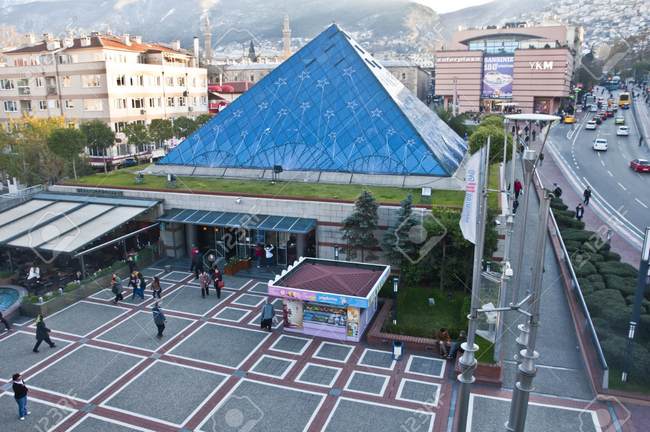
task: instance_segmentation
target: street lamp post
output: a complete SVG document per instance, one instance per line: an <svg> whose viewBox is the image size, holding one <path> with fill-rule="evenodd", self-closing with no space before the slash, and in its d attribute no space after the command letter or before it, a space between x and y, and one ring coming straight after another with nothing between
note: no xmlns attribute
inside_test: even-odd
<svg viewBox="0 0 650 432"><path fill-rule="evenodd" d="M334 258L337 262L339 259L339 248L338 246L334 246Z"/></svg>
<svg viewBox="0 0 650 432"><path fill-rule="evenodd" d="M393 276L393 325L397 325L397 298L399 283L399 279L396 275L394 278Z"/></svg>

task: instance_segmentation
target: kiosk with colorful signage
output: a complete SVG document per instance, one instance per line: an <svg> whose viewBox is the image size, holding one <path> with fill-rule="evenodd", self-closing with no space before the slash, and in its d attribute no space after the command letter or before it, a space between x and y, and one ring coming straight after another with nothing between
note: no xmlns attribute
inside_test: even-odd
<svg viewBox="0 0 650 432"><path fill-rule="evenodd" d="M379 291L390 275L390 266L310 258L301 258L268 284L268 294L272 297L281 298L283 302L282 316L285 330L300 333L347 341L359 341L377 309L377 299Z"/></svg>

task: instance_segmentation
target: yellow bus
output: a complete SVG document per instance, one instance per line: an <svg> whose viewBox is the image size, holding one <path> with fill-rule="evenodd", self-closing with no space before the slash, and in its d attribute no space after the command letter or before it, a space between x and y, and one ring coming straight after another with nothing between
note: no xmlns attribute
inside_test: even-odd
<svg viewBox="0 0 650 432"><path fill-rule="evenodd" d="M620 108L624 109L628 109L630 105L630 94L626 92L622 92L619 96L619 100L618 104Z"/></svg>

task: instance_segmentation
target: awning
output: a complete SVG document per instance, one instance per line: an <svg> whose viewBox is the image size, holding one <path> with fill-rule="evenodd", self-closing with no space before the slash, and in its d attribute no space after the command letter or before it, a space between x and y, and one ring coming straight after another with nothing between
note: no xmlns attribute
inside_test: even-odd
<svg viewBox="0 0 650 432"><path fill-rule="evenodd" d="M62 253L72 253L124 223L147 211L158 203L159 201L48 193L39 193L26 202L0 213L0 245L23 248L52 251Z"/></svg>
<svg viewBox="0 0 650 432"><path fill-rule="evenodd" d="M315 228L317 222L316 219L284 216L278 216L214 211L198 210L171 209L157 220L163 222L187 224L232 228L239 228L281 232L286 232L300 234L306 234Z"/></svg>

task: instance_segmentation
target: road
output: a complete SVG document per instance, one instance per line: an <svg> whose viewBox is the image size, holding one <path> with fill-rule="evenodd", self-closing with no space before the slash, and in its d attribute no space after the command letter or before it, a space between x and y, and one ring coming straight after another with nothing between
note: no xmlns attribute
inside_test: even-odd
<svg viewBox="0 0 650 432"><path fill-rule="evenodd" d="M580 113L576 125L559 125L552 129L549 138L549 148L554 152L563 172L574 188L581 193L588 184L593 190L592 200L594 209L602 214L602 219L611 225L631 243L640 249L644 228L650 224L650 175L637 173L629 169L629 162L636 158L650 159L650 151L646 145L639 146L639 131L634 119L632 111L619 109L617 115L622 114L625 118L626 125L630 128L630 136L620 137L616 135L616 126L613 118L605 120L595 131L584 129L585 122L592 118L593 113ZM605 153L592 150L592 141L597 138L607 138L609 148ZM578 204L566 203L571 207Z"/></svg>

